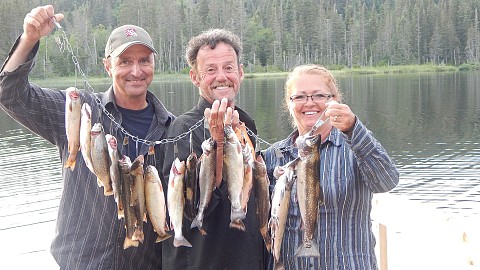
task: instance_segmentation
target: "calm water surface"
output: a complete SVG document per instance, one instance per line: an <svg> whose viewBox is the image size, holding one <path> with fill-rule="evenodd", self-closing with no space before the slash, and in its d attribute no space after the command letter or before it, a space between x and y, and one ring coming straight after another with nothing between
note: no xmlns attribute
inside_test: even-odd
<svg viewBox="0 0 480 270"><path fill-rule="evenodd" d="M432 205L450 215L475 216L480 214L480 72L461 73L339 77L339 85L344 94L344 100L387 150L396 163L401 173L401 183L391 194ZM60 165L57 149L16 123L0 109L0 237L8 237L12 229L24 228L28 230L55 220L62 187ZM256 121L260 137L270 143L285 138L292 130L283 106L283 86L285 78L267 78L263 79L248 79L244 81L238 102ZM197 102L198 92L189 81L154 84L152 89L170 110L177 115L188 110ZM104 91L108 85L96 85L96 91ZM60 84L51 87L66 88ZM29 252L16 246L20 252ZM268 144L261 144L265 149Z"/></svg>

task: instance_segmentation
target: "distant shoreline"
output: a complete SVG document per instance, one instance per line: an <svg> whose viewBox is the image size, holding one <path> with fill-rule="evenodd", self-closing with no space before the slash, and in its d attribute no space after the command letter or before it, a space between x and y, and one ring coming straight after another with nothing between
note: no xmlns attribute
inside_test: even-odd
<svg viewBox="0 0 480 270"><path fill-rule="evenodd" d="M360 75L382 75L426 73L447 72L454 72L466 70L469 71L478 70L480 67L475 64L465 66L463 65L459 67L443 65L432 65L426 64L424 65L414 65L392 66L370 67L356 67L350 68L338 66L332 67L328 67L335 76ZM77 83L79 85L83 85L83 79L79 77L70 76L72 77L55 77L43 79L39 78L31 78L31 81L36 84L43 85L49 85L61 82L70 85ZM154 82L166 82L189 81L190 79L188 74L180 73L155 73ZM245 69L245 79L253 78L286 77L290 72L262 72L248 73ZM104 77L94 77L88 78L88 82L94 84L110 84L112 79L106 76Z"/></svg>

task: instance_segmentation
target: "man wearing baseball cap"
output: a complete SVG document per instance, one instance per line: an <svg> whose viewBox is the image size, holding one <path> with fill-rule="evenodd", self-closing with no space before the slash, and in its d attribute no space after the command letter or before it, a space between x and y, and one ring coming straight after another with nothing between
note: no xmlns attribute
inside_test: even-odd
<svg viewBox="0 0 480 270"><path fill-rule="evenodd" d="M137 227L143 228L143 237L133 238L126 233L125 218L119 219L115 196L105 196L103 188L97 186L97 176L89 169L84 161L84 152L77 154L74 168L68 168L64 166L69 156L68 142L66 134L66 92L37 86L29 82L28 77L30 71L35 63L40 39L50 33L55 26L53 20L59 22L64 18L64 14L55 14L53 6L48 5L35 8L25 16L22 35L17 39L0 71L0 106L14 119L58 148L62 165L63 189L58 212L55 237L52 242L50 251L61 269L161 269L161 244L155 243L157 236L150 222L137 221ZM106 92L79 91L82 103L90 105L92 125L97 122L102 124L103 130L116 138L119 156L127 156L133 161L137 156L144 155L145 165L154 165L159 171L163 165L161 160L154 157L163 157L163 146L157 144L153 146L138 142L138 138L153 142L163 139L174 117L148 88L153 79L156 53L151 37L143 28L133 25L124 25L113 30L107 42L103 62L108 75L112 78L112 84ZM120 126L116 125L106 114L103 109L107 111ZM131 134L135 140L128 136L124 130Z"/></svg>

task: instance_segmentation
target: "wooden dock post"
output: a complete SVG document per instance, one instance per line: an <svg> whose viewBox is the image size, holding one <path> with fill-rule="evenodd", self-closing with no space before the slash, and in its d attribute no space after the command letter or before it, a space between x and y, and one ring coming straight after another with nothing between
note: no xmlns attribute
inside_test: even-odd
<svg viewBox="0 0 480 270"><path fill-rule="evenodd" d="M387 226L381 223L379 223L379 237L380 257L380 270L388 270L388 256L387 247Z"/></svg>

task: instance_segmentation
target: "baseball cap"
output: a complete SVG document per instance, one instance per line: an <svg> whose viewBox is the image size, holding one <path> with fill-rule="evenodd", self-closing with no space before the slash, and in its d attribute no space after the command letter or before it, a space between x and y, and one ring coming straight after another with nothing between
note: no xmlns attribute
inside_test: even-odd
<svg viewBox="0 0 480 270"><path fill-rule="evenodd" d="M108 39L105 49L105 57L107 58L110 56L116 57L123 53L127 48L133 45L138 44L144 45L150 49L156 54L157 52L153 46L153 42L150 36L143 28L133 25L123 25L113 30Z"/></svg>

